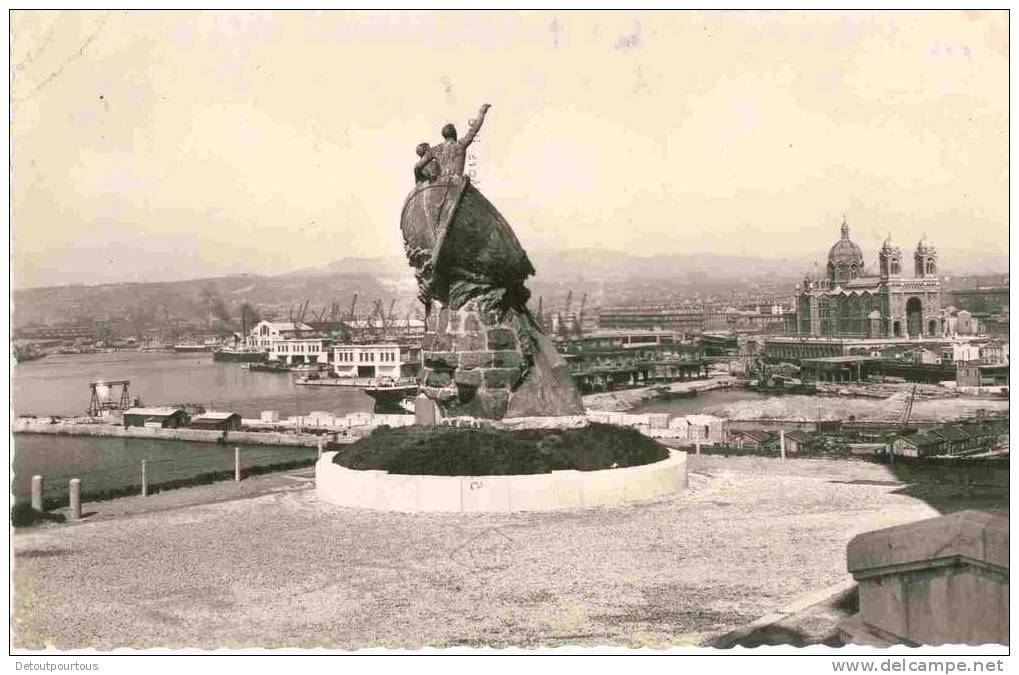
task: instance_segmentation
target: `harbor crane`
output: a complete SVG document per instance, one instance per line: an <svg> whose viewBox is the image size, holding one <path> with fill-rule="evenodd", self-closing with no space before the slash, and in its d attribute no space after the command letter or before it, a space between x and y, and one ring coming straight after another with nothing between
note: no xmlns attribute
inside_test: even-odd
<svg viewBox="0 0 1019 675"><path fill-rule="evenodd" d="M309 307L310 303L310 298L304 301L303 305L300 306L299 312L297 318L296 323L303 323L305 317Z"/></svg>
<svg viewBox="0 0 1019 675"><path fill-rule="evenodd" d="M903 406L898 413L896 417L896 421L903 426L908 425L912 412L917 390L917 385L914 384L910 394L907 398Z"/></svg>
<svg viewBox="0 0 1019 675"><path fill-rule="evenodd" d="M572 302L573 292L571 288L568 292L566 300L565 309L558 314L555 328L557 333L565 337L568 333L567 322Z"/></svg>
<svg viewBox="0 0 1019 675"><path fill-rule="evenodd" d="M100 417L105 410L128 410L131 406L129 392L130 380L100 380L90 382L91 398L86 414L91 417ZM114 401L112 391L115 386L121 386L119 400Z"/></svg>
<svg viewBox="0 0 1019 675"><path fill-rule="evenodd" d="M358 298L358 294L356 291L353 296L347 318L348 322L352 322L356 321L356 309Z"/></svg>
<svg viewBox="0 0 1019 675"><path fill-rule="evenodd" d="M586 305L587 293L585 292L582 297L578 314L575 319L573 329L576 337L582 337L583 333L583 325L582 327L584 313Z"/></svg>

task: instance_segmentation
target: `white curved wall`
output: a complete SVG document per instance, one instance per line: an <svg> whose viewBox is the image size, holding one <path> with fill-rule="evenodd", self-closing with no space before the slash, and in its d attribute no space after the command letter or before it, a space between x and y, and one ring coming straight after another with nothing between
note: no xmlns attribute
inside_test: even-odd
<svg viewBox="0 0 1019 675"><path fill-rule="evenodd" d="M403 475L390 474L384 471L365 471L348 469L332 462L336 452L325 452L316 465L316 490L319 499L345 507L414 513L421 512L489 512L544 511L613 504L657 498L681 492L687 485L686 453L670 450L670 457L654 464L624 468L584 472L573 470L531 475L462 477Z"/></svg>

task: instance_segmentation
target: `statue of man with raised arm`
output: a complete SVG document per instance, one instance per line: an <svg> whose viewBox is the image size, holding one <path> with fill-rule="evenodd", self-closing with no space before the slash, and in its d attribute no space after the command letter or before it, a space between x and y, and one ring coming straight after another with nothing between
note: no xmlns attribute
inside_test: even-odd
<svg viewBox="0 0 1019 675"><path fill-rule="evenodd" d="M462 139L458 139L457 130L452 123L446 124L441 131L443 142L428 149L417 163L415 169L423 169L430 161L434 160L438 163L440 176L463 175L466 162L466 151L480 130L491 104L483 104L480 109L478 117L471 121L468 132Z"/></svg>
<svg viewBox="0 0 1019 675"><path fill-rule="evenodd" d="M443 143L430 148L425 142L416 147L419 159L415 166L415 186L405 201L400 219L408 263L414 267L421 300L426 310L427 333L422 344L422 392L434 401L444 416L501 419L537 417L560 417L570 425L586 423L582 400L565 362L526 305L530 294L524 282L535 270L508 222L464 174L467 149L480 130L490 105L484 104L462 140L451 123L442 128Z"/></svg>

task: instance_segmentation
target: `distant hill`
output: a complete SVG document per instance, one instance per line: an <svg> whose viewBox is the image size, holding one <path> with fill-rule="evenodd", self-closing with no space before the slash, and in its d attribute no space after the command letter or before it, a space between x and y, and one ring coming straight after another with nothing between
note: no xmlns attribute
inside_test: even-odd
<svg viewBox="0 0 1019 675"><path fill-rule="evenodd" d="M322 267L300 269L278 275L238 275L170 282L75 285L17 290L14 294L14 327L30 324L50 324L76 320L115 320L143 327L155 323L185 320L237 322L243 302L258 307L263 315L274 313L281 318L289 318L289 312L309 300L309 313L327 311L335 302L344 314L357 292L359 313L367 312L376 300L383 300L387 310L392 299L396 299L395 313L401 316L418 308L413 272L403 260L396 258L343 258ZM530 254L538 274L529 282L534 306L540 297L546 309L561 308L572 290L575 310L586 293L588 307L627 303L651 303L693 299L720 301L750 295L791 297L795 286L814 261L804 258L751 258L705 254L645 256L587 248L567 250L538 250Z"/></svg>

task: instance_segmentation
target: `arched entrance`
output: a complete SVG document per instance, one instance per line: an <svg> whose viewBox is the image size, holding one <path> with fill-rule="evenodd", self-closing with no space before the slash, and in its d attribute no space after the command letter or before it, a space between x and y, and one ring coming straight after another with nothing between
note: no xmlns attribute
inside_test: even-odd
<svg viewBox="0 0 1019 675"><path fill-rule="evenodd" d="M923 326L922 325L922 303L919 298L913 297L908 300L906 304L907 326L908 337L918 337L922 335Z"/></svg>

